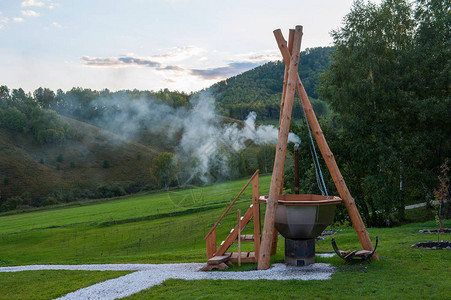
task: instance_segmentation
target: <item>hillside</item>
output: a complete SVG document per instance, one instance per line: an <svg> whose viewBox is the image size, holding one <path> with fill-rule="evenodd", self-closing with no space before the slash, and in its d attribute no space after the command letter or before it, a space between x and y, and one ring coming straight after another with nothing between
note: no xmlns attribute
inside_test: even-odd
<svg viewBox="0 0 451 300"><path fill-rule="evenodd" d="M158 152L148 146L130 142L115 134L91 125L65 117L60 117L74 129L75 134L73 138L59 144L37 144L29 134L17 134L6 129L0 129L0 164L1 168L0 177L0 185L1 195L3 199L24 194L21 205L39 205L46 201L71 201L83 195L85 197L96 196L96 189L101 185L106 185L116 183L131 190L136 186L144 186L150 182L149 170L152 159ZM52 194L54 199L48 199L48 194ZM118 190L112 193L122 194L122 191Z"/></svg>
<svg viewBox="0 0 451 300"><path fill-rule="evenodd" d="M281 61L267 63L261 66L217 83L206 90L215 97L218 110L224 115L239 119L244 119L251 111L255 111L260 119L278 119L280 102L283 85L283 80L285 64ZM317 87L319 76L328 69L330 61L330 55L334 48L332 47L319 47L302 51L300 60L299 75L310 98L317 114L322 115L327 112L327 105L322 101L318 99ZM298 106L297 105L294 111L295 116L300 116Z"/></svg>
<svg viewBox="0 0 451 300"><path fill-rule="evenodd" d="M177 181L201 184L234 179L246 176L259 168L264 172L270 172L274 148L270 147L257 147L247 139L259 138L254 133L245 137L244 121L252 110L258 114L257 121L272 123L273 119L278 119L284 67L281 61L269 63L218 83L205 91L189 94L166 90L154 91L127 90L112 92L107 89L100 91L78 88L74 88L66 92L39 88L28 94L21 89L10 90L5 86L0 86L0 210L33 207L90 198L110 197L136 192L144 188L149 189L162 188L161 183L156 183L150 172L152 161L159 153L168 152L176 154L178 162L177 178L173 178L164 185L176 185ZM301 53L300 75L318 113L323 115L327 110L326 102L316 99L315 87L319 74L328 67L332 47L309 49ZM294 114L299 117L300 111L295 105Z"/></svg>

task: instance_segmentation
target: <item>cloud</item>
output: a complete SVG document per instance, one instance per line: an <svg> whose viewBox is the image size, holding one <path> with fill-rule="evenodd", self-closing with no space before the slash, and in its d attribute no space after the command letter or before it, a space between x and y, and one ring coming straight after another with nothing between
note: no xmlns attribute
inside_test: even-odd
<svg viewBox="0 0 451 300"><path fill-rule="evenodd" d="M21 12L23 16L32 17L39 17L40 15L41 14L32 10L22 10Z"/></svg>
<svg viewBox="0 0 451 300"><path fill-rule="evenodd" d="M206 50L202 48L194 46L184 46L180 47L176 47L172 48L169 52L163 54L159 54L152 57L162 62L167 62L171 61L172 62L185 60L195 56L200 56L204 54Z"/></svg>
<svg viewBox="0 0 451 300"><path fill-rule="evenodd" d="M195 76L197 76L207 80L224 79L238 74L256 67L261 63L243 62L233 62L226 66L214 68L204 69L192 69L190 73Z"/></svg>
<svg viewBox="0 0 451 300"><path fill-rule="evenodd" d="M4 28L7 23L8 25L9 19L10 18L5 17L1 17L0 15L0 29L3 29Z"/></svg>
<svg viewBox="0 0 451 300"><path fill-rule="evenodd" d="M157 68L157 70L162 71L171 71L182 72L186 72L186 69L182 68L183 67L172 65L168 65L170 66L161 67Z"/></svg>
<svg viewBox="0 0 451 300"><path fill-rule="evenodd" d="M52 2L48 5L48 9L52 10L60 6L60 3L56 3Z"/></svg>
<svg viewBox="0 0 451 300"><path fill-rule="evenodd" d="M90 66L101 66L114 67L137 66L141 66L154 67L156 68L161 66L161 63L145 58L141 58L129 56L115 57L110 57L104 58L84 56L81 58L83 64Z"/></svg>
<svg viewBox="0 0 451 300"><path fill-rule="evenodd" d="M53 21L52 26L59 29L62 29L64 27L62 25L56 22L54 22Z"/></svg>
<svg viewBox="0 0 451 300"><path fill-rule="evenodd" d="M267 62L279 59L279 55L275 55L273 51L268 51L261 53L251 53L234 56L231 61L225 63L219 67L203 68L198 66L205 66L205 61L221 61L228 54L219 54L215 51L211 52L210 57L206 57L206 50L195 46L187 46L183 47L176 47L172 48L166 53L145 57L140 57L133 54L127 54L117 57L97 57L83 56L81 59L82 64L89 66L114 67L120 67L141 66L153 68L157 71L161 72L165 72L170 76L189 76L204 80L220 80L228 78L249 70Z"/></svg>
<svg viewBox="0 0 451 300"><path fill-rule="evenodd" d="M44 3L40 1L32 0L25 0L27 1L23 1L21 4L22 7L39 7L44 6Z"/></svg>
<svg viewBox="0 0 451 300"><path fill-rule="evenodd" d="M24 20L24 19L20 17L17 17L13 18L13 21L17 23L23 22Z"/></svg>

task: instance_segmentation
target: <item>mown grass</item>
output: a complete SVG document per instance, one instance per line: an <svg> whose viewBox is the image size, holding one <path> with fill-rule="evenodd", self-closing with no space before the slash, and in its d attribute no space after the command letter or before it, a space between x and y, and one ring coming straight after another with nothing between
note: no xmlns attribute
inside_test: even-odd
<svg viewBox="0 0 451 300"><path fill-rule="evenodd" d="M96 203L91 205L76 207L50 209L21 214L0 216L0 235L15 233L21 233L33 230L60 227L72 226L80 224L96 225L107 222L113 223L125 220L130 220L160 215L161 214L174 213L195 208L199 208L208 209L216 205L220 205L224 206L235 198L248 179L244 179L220 184L202 187L194 187L190 189L170 191L130 197L126 197L106 202ZM261 193L268 192L269 188L270 176L260 176L260 186ZM250 199L252 194L251 187L242 195L241 199Z"/></svg>
<svg viewBox="0 0 451 300"><path fill-rule="evenodd" d="M325 258L317 257L317 261L330 263L338 268L330 280L320 281L299 281L295 280L283 281L260 280L256 281L222 280L210 280L190 281L170 279L162 284L126 298L130 299L235 299L239 298L254 299L449 299L451 282L451 250L428 250L409 247L417 242L435 238L434 236L417 233L419 229L435 227L434 222L408 224L398 228L376 229L369 229L370 237L378 235L380 242L378 250L381 261L368 264L346 265L339 257ZM351 229L345 229L334 237L341 249L356 249L360 248L355 232ZM273 263L283 259L283 240L279 239L279 245L278 254L272 258ZM327 250L331 251L330 236L324 241L319 242L321 246ZM445 226L451 226L449 220ZM250 269L245 265L242 269ZM234 270L241 270L237 266ZM317 246L317 252L321 251Z"/></svg>
<svg viewBox="0 0 451 300"><path fill-rule="evenodd" d="M31 213L0 217L0 265L82 263L137 262L195 261L202 261L205 257L205 244L204 237L230 202L239 192L247 180L241 180L213 186L146 195L130 198L125 198L87 206L62 209L39 211ZM236 220L236 209L240 208L245 212L251 202L251 188L248 189L237 202L233 212L226 217L218 228L218 238L225 237ZM270 176L260 178L262 193L269 188ZM173 203L179 199L178 205Z"/></svg>
<svg viewBox="0 0 451 300"><path fill-rule="evenodd" d="M29 271L6 273L0 273L0 299L53 299L62 296L66 294L102 281L118 277L130 273L123 271L60 271L48 270L46 271Z"/></svg>
<svg viewBox="0 0 451 300"><path fill-rule="evenodd" d="M241 180L195 190L176 191L178 198L162 193L120 199L85 206L47 210L24 214L0 217L0 265L108 263L157 263L205 261L205 235L247 180ZM337 267L337 271L329 281L193 281L171 280L130 297L131 299L214 298L224 299L233 298L305 298L309 299L384 298L413 298L444 299L448 297L451 284L451 251L414 249L409 246L417 242L437 239L435 235L420 234L417 230L436 227L432 220L425 223L415 223L393 228L370 228L369 232L372 239L378 234L380 243L377 251L382 261L359 265L346 265L337 257L316 259L320 262L327 262ZM53 289L64 291L67 285L66 279L58 280L57 271L15 273L19 277L9 278L8 284L20 287L25 281L34 289L54 284ZM217 231L218 245L236 223L236 209L246 210L251 202L249 189L238 202L236 206L221 223ZM345 228L335 236L338 246L344 250L361 248L353 228ZM30 297L18 288L12 289L2 283L6 275L0 275L0 297L50 299L50 296ZM424 207L408 212L408 218L433 218ZM271 263L283 261L284 238L279 238L278 253L271 258ZM260 179L261 193L268 192L270 176ZM330 236L324 241L318 242L321 247L331 252ZM240 269L236 266L231 269L243 271L257 268L252 264L244 264ZM252 244L244 244L244 249L252 249ZM74 271L67 279L72 276L84 272ZM36 274L42 274L44 284ZM446 221L445 226L450 227L451 221ZM105 280L99 277L91 282ZM445 234L441 239L450 239ZM321 248L317 246L317 252L322 252Z"/></svg>

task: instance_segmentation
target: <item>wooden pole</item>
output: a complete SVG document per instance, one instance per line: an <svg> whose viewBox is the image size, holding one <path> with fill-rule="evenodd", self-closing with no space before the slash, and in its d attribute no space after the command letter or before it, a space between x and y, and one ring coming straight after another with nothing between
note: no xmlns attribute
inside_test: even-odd
<svg viewBox="0 0 451 300"><path fill-rule="evenodd" d="M311 104L298 74L297 74L297 83L299 87L299 91L298 96L303 106L306 113L307 119L310 125L319 149L324 159L339 193L347 210L354 228L357 234L363 249L372 251L374 248L362 219L355 204L355 201L349 191L332 153L326 141ZM286 47L286 42L280 30L276 30L274 33L285 63L291 62L291 57ZM373 256L376 260L379 260L376 252Z"/></svg>
<svg viewBox="0 0 451 300"><path fill-rule="evenodd" d="M257 260L260 247L261 239L261 229L260 212L259 191L259 178L258 173L257 175L253 180L252 186L253 194L253 216L254 238L254 250L256 257Z"/></svg>
<svg viewBox="0 0 451 300"><path fill-rule="evenodd" d="M285 64L284 80L282 98L281 104L280 106L279 129L280 131L280 129L282 118L285 98L286 94L286 90L288 78L289 65ZM278 237L278 232L276 228L274 228L273 231L271 250L270 254L273 255L277 253ZM289 35L288 48L290 55L291 55L293 47L293 43L295 31L294 29L290 29L289 31ZM282 172L282 177L280 187L280 195L284 194L283 193L284 179L284 166L283 164L281 174Z"/></svg>
<svg viewBox="0 0 451 300"><path fill-rule="evenodd" d="M237 236L238 242L238 266L241 266L241 212L239 208L238 210L238 232Z"/></svg>
<svg viewBox="0 0 451 300"><path fill-rule="evenodd" d="M283 177L283 168L285 161L290 123L294 97L297 81L297 76L299 60L302 35L302 26L296 26L294 37L293 48L289 63L289 68L287 86L285 95L283 112L281 124L279 130L278 141L271 182L269 195L266 206L266 211L261 244L259 253L258 266L258 270L264 270L269 268L271 247L275 221L275 216L280 192L280 188Z"/></svg>

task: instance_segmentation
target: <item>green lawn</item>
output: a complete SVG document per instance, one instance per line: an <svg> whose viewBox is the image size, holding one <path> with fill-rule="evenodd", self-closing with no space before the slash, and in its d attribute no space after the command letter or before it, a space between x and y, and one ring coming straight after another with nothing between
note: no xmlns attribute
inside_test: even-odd
<svg viewBox="0 0 451 300"><path fill-rule="evenodd" d="M32 264L134 263L202 262L206 260L204 237L230 202L248 180L241 180L209 187L137 196L84 206L53 209L0 217L0 266ZM418 230L425 228L435 228L434 220L423 223L414 223L392 228L369 228L371 239L379 235L378 251L381 261L360 265L345 265L339 257L317 259L317 261L330 263L338 268L330 281L195 281L171 280L130 297L131 299L208 298L273 298L344 299L348 298L381 299L390 298L411 299L449 299L451 282L451 251L415 249L410 247L413 243L436 239L434 235L419 234ZM57 294L39 294L38 290L53 290L61 295L92 283L119 276L121 272L53 271L32 272L0 273L0 298L41 299L52 299ZM246 210L251 202L250 187L217 228L218 245L236 222L236 209ZM344 250L361 248L353 228L345 228L335 236L339 247ZM408 212L408 219L432 220L433 216L424 207ZM283 238L279 238L278 253L271 258L272 263L283 261ZM270 176L260 178L261 193L268 193ZM320 241L319 245L328 251L332 251L329 237L324 241ZM236 266L231 270L245 270L254 269L256 265L244 264L240 269ZM451 222L447 221L444 226L451 227ZM245 249L252 248L252 244L246 244ZM442 235L442 239L450 239L448 235ZM22 288L27 281L27 289ZM324 251L317 247L317 252Z"/></svg>
<svg viewBox="0 0 451 300"><path fill-rule="evenodd" d="M436 227L434 222L408 224L397 228L377 229L369 229L371 238L378 234L380 243L378 248L381 261L369 264L345 265L343 260L337 257L329 258L317 258L317 261L330 263L338 268L331 280L319 281L271 281L267 280L247 281L229 280L225 281L215 280L188 281L182 280L169 280L160 285L131 296L126 299L236 299L240 298L253 299L451 299L451 250L434 250L416 249L409 247L414 243L434 238L435 236L420 234L417 230ZM355 232L351 229L345 229L335 236L338 245L343 249L360 248ZM273 263L283 259L283 242L280 238L278 254L272 258ZM325 241L321 241L320 245L327 250L332 251L329 238ZM449 220L445 226L451 226ZM317 246L317 252L321 251Z"/></svg>
<svg viewBox="0 0 451 300"><path fill-rule="evenodd" d="M246 179L217 185L193 189L166 192L119 199L85 206L46 210L0 217L0 265L88 263L131 262L165 262L168 258L172 261L202 261L205 257L205 236L230 202L239 192L247 181ZM236 209L226 217L218 228L218 236L226 236L236 219ZM249 187L238 201L234 209L241 208L244 212L251 203L251 187ZM260 177L261 192L267 192L269 188L270 176Z"/></svg>
<svg viewBox="0 0 451 300"><path fill-rule="evenodd" d="M52 299L63 296L66 294L102 281L118 277L131 272L117 271L48 271L29 271L5 273L0 273L0 299Z"/></svg>

